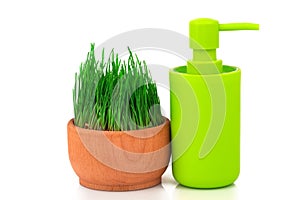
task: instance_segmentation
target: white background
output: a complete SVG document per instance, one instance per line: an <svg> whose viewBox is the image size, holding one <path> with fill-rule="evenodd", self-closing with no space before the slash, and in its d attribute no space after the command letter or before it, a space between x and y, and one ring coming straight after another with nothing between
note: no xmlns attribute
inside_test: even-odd
<svg viewBox="0 0 300 200"><path fill-rule="evenodd" d="M24 1L0 1L0 111L0 199L151 199L295 199L299 199L300 161L300 132L299 128L300 114L299 42L299 5L297 1L263 1L259 0L239 1L164 1L160 0L142 1L39 1L28 0ZM91 42L98 44L120 33L140 28L165 28L188 36L188 21L200 17L209 17L224 22L260 22L261 31L252 31L220 33L220 48L217 55L226 64L238 66L242 68L242 109L241 150L241 174L234 186L216 190L193 190L178 185L172 177L170 167L163 177L163 184L154 188L133 192L117 193L94 191L79 186L78 180L69 163L67 152L66 124L73 115L71 90L74 82L74 74L78 69L80 62L84 60ZM165 113L169 116L168 90L160 88L160 96ZM183 64L163 56L157 55L161 64L171 67Z"/></svg>

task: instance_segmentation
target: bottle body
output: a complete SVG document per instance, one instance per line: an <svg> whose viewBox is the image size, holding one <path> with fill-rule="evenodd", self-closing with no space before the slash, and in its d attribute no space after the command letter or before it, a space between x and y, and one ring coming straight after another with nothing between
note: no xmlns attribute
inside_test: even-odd
<svg viewBox="0 0 300 200"><path fill-rule="evenodd" d="M228 66L223 66L223 72L219 74L198 75L186 73L186 66L174 68L170 72L170 87L171 93L170 97L171 113L172 161L173 177L181 184L189 187L200 188L214 188L221 187L232 184L238 177L240 169L240 82L241 72L239 68Z"/></svg>

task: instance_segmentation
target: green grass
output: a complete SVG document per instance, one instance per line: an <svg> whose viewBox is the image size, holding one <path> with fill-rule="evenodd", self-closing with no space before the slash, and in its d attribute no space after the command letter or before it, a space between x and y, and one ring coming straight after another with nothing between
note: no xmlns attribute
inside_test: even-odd
<svg viewBox="0 0 300 200"><path fill-rule="evenodd" d="M156 84L152 79L151 75L145 61L140 61L136 55L128 48L129 56L127 60L121 60L118 55L112 50L107 60L105 60L103 48L102 53L102 57L100 61L96 60L94 52L95 45L91 43L91 49L87 56L86 61L80 65L80 72L75 74L75 85L73 90L74 118L76 126L89 129L100 130L135 130L160 125L164 120L161 114L159 97L158 97Z"/></svg>

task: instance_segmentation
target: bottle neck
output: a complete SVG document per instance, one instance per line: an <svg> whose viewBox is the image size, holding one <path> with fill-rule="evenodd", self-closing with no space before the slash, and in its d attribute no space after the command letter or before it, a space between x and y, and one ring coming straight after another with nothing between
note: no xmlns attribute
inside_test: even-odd
<svg viewBox="0 0 300 200"><path fill-rule="evenodd" d="M216 49L194 49L193 52L193 61L202 61L200 62L205 61L203 62L211 61L215 61L217 60L216 53Z"/></svg>
<svg viewBox="0 0 300 200"><path fill-rule="evenodd" d="M193 59L188 61L187 64L187 73L192 74L202 74L200 75L215 74L222 73L223 69L222 60L217 60L216 51L216 49L193 49Z"/></svg>
<svg viewBox="0 0 300 200"><path fill-rule="evenodd" d="M208 61L195 61L189 60L187 63L187 71L185 71L189 74L205 75L214 74L219 74L223 72L223 69L222 60Z"/></svg>

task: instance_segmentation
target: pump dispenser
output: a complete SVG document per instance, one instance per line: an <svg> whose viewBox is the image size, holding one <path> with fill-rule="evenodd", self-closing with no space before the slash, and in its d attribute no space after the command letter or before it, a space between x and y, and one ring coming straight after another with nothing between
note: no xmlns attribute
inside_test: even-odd
<svg viewBox="0 0 300 200"><path fill-rule="evenodd" d="M193 49L193 58L187 61L187 65L174 68L170 70L170 85L171 125L173 170L173 174L176 180L181 184L189 187L200 188L214 188L221 187L232 184L238 177L240 169L240 82L241 70L237 67L227 65L223 65L222 60L217 59L216 50L219 46L219 31L244 30L258 30L260 25L249 23L240 23L220 24L216 20L205 18L200 18L190 21L189 25L190 37L190 48Z"/></svg>
<svg viewBox="0 0 300 200"><path fill-rule="evenodd" d="M206 18L201 18L190 21L189 31L190 33L190 46L193 50L193 59L187 62L187 73L192 74L206 74L223 73L222 60L217 60L216 53L216 49L219 48L219 31L247 30L259 30L259 24L245 23L239 23L219 24L219 22L215 20Z"/></svg>

